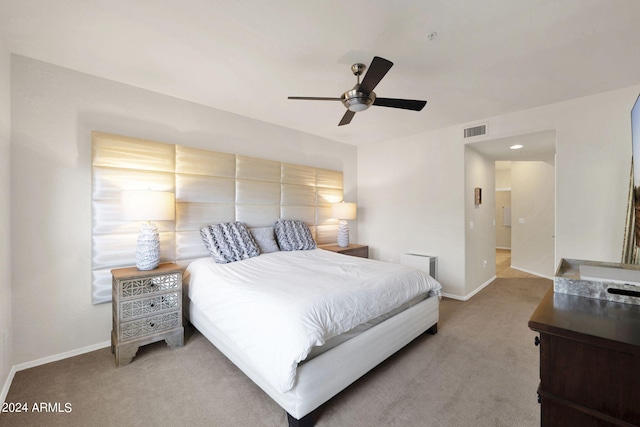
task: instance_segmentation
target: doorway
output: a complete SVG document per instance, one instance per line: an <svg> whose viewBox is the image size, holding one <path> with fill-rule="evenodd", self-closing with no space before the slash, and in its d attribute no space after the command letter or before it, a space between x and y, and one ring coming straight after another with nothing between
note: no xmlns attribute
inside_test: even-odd
<svg viewBox="0 0 640 427"><path fill-rule="evenodd" d="M495 219L496 236L495 243L496 265L496 277L542 277L553 278L555 266L555 131L551 130L473 143L472 147L486 157L495 161L495 188L496 192ZM511 231L506 244L498 234L499 228L507 228ZM508 148L516 144L524 146L520 149L515 150ZM507 194L511 195L506 201L497 201ZM508 220L505 221L505 212Z"/></svg>

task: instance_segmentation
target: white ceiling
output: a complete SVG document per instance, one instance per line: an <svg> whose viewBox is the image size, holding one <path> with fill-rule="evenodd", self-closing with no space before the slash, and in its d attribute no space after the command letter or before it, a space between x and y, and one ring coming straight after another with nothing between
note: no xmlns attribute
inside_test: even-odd
<svg viewBox="0 0 640 427"><path fill-rule="evenodd" d="M247 0L0 0L0 30L11 52L143 88L354 145L395 138L633 85L640 83L640 0L393 0ZM339 102L303 101L286 100L288 95L337 97L356 83L349 66L357 61L369 64L374 54L393 61L395 65L374 91L381 97L424 99L429 103L420 113L376 106L357 114L349 126L336 126L345 110ZM427 34L438 32L431 42Z"/></svg>
<svg viewBox="0 0 640 427"><path fill-rule="evenodd" d="M556 148L556 134L555 130L547 130L509 137L497 138L475 143L469 141L468 146L490 158L497 161L553 161ZM519 149L510 149L515 145L522 145L523 147Z"/></svg>

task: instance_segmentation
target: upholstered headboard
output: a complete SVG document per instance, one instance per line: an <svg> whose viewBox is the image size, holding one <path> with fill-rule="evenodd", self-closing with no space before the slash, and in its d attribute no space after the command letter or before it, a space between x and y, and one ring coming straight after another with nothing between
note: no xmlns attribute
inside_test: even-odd
<svg viewBox="0 0 640 427"><path fill-rule="evenodd" d="M198 231L204 226L221 222L240 221L251 227L273 226L277 219L298 219L307 222L318 244L336 242L337 220L330 218L330 203L343 201L343 176L342 172L212 151L97 132L92 132L92 301L97 304L111 301L111 269L134 265L136 241L140 223L126 222L121 219L120 194L123 190L153 190L174 192L176 197L176 221L157 221L161 244L161 262L171 261L186 266L192 259L209 256Z"/></svg>

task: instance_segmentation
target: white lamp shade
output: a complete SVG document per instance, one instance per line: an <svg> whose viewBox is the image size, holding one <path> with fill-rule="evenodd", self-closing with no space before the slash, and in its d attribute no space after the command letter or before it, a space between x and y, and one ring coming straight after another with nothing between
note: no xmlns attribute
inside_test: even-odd
<svg viewBox="0 0 640 427"><path fill-rule="evenodd" d="M157 191L144 190L142 191L123 191L121 194L122 216L122 220L140 221L138 220L150 221L175 220L175 197L174 193Z"/></svg>
<svg viewBox="0 0 640 427"><path fill-rule="evenodd" d="M331 205L332 212L331 217L336 219L349 220L356 219L356 215L357 207L356 203L348 203L343 202L339 203L335 203Z"/></svg>

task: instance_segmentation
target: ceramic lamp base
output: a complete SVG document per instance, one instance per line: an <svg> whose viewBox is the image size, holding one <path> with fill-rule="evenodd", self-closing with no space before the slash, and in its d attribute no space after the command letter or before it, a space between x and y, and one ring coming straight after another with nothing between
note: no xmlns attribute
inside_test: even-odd
<svg viewBox="0 0 640 427"><path fill-rule="evenodd" d="M154 223L148 222L150 223L143 224L139 232L136 251L136 267L140 270L153 270L158 266L160 259L160 248L159 235L157 227Z"/></svg>
<svg viewBox="0 0 640 427"><path fill-rule="evenodd" d="M348 224L346 220L340 220L339 222L337 238L337 243L339 247L348 247L349 243L349 231Z"/></svg>

